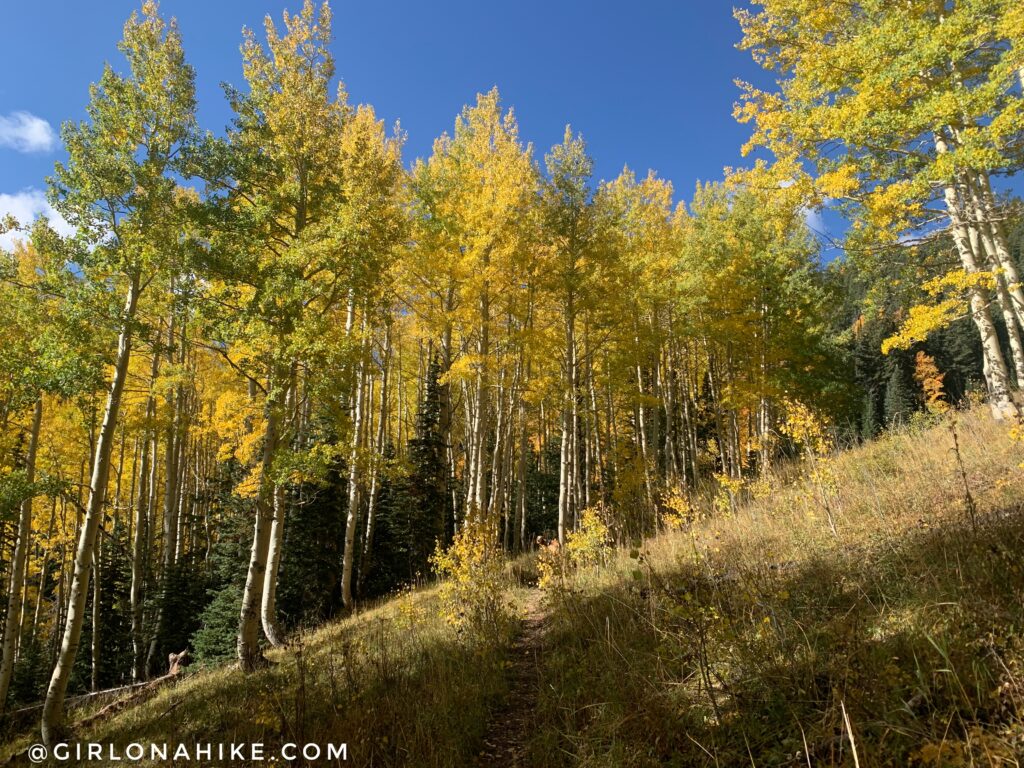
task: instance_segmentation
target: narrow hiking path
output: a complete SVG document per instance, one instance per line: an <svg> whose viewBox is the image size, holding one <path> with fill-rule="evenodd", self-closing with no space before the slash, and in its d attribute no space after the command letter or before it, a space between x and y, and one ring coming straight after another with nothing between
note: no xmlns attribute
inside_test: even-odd
<svg viewBox="0 0 1024 768"><path fill-rule="evenodd" d="M490 714L482 749L475 764L480 768L526 766L526 745L531 714L535 706L540 682L540 659L545 631L545 616L542 593L538 588L529 592L524 601L522 626L511 648L508 669L509 691L499 706Z"/></svg>

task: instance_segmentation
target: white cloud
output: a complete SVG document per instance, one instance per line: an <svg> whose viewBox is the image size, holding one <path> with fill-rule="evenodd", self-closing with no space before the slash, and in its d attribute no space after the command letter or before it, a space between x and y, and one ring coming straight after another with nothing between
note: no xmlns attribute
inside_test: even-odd
<svg viewBox="0 0 1024 768"><path fill-rule="evenodd" d="M815 234L820 235L827 234L827 228L821 210L815 209L808 207L801 208L801 214L807 227Z"/></svg>
<svg viewBox="0 0 1024 768"><path fill-rule="evenodd" d="M57 137L55 132L47 121L30 113L23 111L15 111L6 116L0 114L0 147L6 147L22 153L43 152L51 151L57 144Z"/></svg>
<svg viewBox="0 0 1024 768"><path fill-rule="evenodd" d="M50 204L41 190L33 188L28 188L14 194L0 193L0 219L8 215L13 216L21 224L27 226L40 216L46 216L55 230L65 236L73 234L75 230ZM15 231L0 234L0 247L10 250L15 240L24 239L24 233Z"/></svg>

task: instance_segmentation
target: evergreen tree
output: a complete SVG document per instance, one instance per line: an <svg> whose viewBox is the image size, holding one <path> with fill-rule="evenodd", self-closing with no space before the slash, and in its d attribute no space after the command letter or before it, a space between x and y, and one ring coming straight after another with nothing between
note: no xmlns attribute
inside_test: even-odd
<svg viewBox="0 0 1024 768"><path fill-rule="evenodd" d="M327 468L323 481L289 486L286 497L289 526L286 531L282 554L278 606L284 626L290 628L315 624L333 616L340 606L340 583L345 521L347 513L347 472L343 461L335 460Z"/></svg>
<svg viewBox="0 0 1024 768"><path fill-rule="evenodd" d="M452 516L446 472L445 448L440 429L441 406L440 363L435 356L428 365L424 387L424 396L417 411L414 436L409 439L405 459L400 470L395 464L393 448L385 453L385 464L394 467L382 492L377 531L374 538L372 574L367 587L374 594L380 594L402 583L411 583L430 574L429 558L439 542L445 546L450 536L448 522Z"/></svg>
<svg viewBox="0 0 1024 768"><path fill-rule="evenodd" d="M252 537L250 505L233 494L232 489L242 470L235 462L228 462L223 473L215 505L215 513L220 522L217 540L212 546L207 566L210 575L207 583L205 607L198 611L198 628L192 633L189 644L199 663L210 663L229 660L235 656L239 609Z"/></svg>
<svg viewBox="0 0 1024 768"><path fill-rule="evenodd" d="M905 353L891 353L886 360L884 368L885 372L884 414L886 424L892 426L906 424L912 414L920 409L920 401L916 394L916 387L912 376L913 366L912 359Z"/></svg>

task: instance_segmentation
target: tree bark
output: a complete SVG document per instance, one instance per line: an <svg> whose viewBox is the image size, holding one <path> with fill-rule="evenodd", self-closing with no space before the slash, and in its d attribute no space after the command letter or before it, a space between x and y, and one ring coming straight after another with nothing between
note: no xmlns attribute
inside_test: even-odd
<svg viewBox="0 0 1024 768"><path fill-rule="evenodd" d="M275 482L273 490L273 516L269 539L267 560L261 604L261 622L264 634L273 647L282 647L286 644L277 622L276 607L276 595L283 544L286 509L286 499L284 485ZM291 424L288 434L295 435L294 428L298 418L297 406L298 368L297 362L293 361L290 367L285 396L285 409ZM291 443L292 440L279 436L279 441Z"/></svg>
<svg viewBox="0 0 1024 768"><path fill-rule="evenodd" d="M283 542L285 507L285 488L280 484L275 484L273 491L273 516L269 540L267 560L261 604L261 621L264 634L273 647L283 647L285 643L277 623L276 608L276 593Z"/></svg>
<svg viewBox="0 0 1024 768"><path fill-rule="evenodd" d="M348 507L345 533L342 576L342 598L345 609L350 612L354 607L353 591L352 587L354 567L355 542L360 500L358 468L362 427L365 408L364 395L367 361L367 352L363 341L355 386L355 398L353 416L353 430L351 447L349 457L349 469Z"/></svg>
<svg viewBox="0 0 1024 768"><path fill-rule="evenodd" d="M372 551L376 520L377 504L380 492L385 437L388 414L389 376L391 353L391 329L390 324L385 333L382 361L379 416L376 427L376 435L374 441L366 525L360 562L360 569L357 586L360 588L369 574L372 564ZM401 397L399 392L399 402Z"/></svg>
<svg viewBox="0 0 1024 768"><path fill-rule="evenodd" d="M575 485L573 474L575 463L573 456L573 439L572 432L575 427L576 409L576 352L574 295L570 289L567 296L564 323L565 344L564 353L565 376L567 388L562 410L559 480L558 515L558 538L560 545L564 546L567 526L570 525L569 518L574 512L573 489Z"/></svg>
<svg viewBox="0 0 1024 768"><path fill-rule="evenodd" d="M142 588L145 577L145 566L147 531L149 524L151 497L150 483L151 465L155 460L155 434L153 430L156 408L155 396L151 392L147 399L145 428L153 434L144 434L139 475L138 497L136 501L132 548L130 600L132 647L132 680L137 683L146 677L143 632ZM159 373L159 354L154 350L151 374L151 388Z"/></svg>
<svg viewBox="0 0 1024 768"><path fill-rule="evenodd" d="M977 261L983 261L994 274L997 300L1006 328L1017 386L1024 384L1024 344L1021 337L1021 322L1013 295L1020 292L1019 286L1015 287L1011 275L1016 276L1016 270L1007 251L1005 259L1001 259L992 228L986 218L977 184L968 181L962 188L964 206L974 214L967 224L970 245ZM1010 273L1004 265L1004 261L1010 264Z"/></svg>
<svg viewBox="0 0 1024 768"><path fill-rule="evenodd" d="M12 563L12 577L2 641L2 660L0 660L0 713L4 712L7 694L12 674L15 651L21 629L21 622L16 622L15 618L18 606L22 601L25 588L25 574L31 537L33 500L31 496L21 503L15 548ZM41 396L36 402L34 407L25 467L26 479L30 485L34 482L37 451L43 411L43 404Z"/></svg>
<svg viewBox="0 0 1024 768"><path fill-rule="evenodd" d="M163 525L164 543L160 584L160 592L154 631L150 643L146 664L149 673L158 673L155 667L161 663L159 649L164 632L165 612L171 589L171 578L177 558L179 517L180 475L179 468L181 433L182 388L178 386L173 390L169 404L172 418L168 421L165 438ZM175 365L174 349L175 341L175 316L172 310L168 325L167 344L167 358L170 365Z"/></svg>
<svg viewBox="0 0 1024 768"><path fill-rule="evenodd" d="M98 691L100 687L101 639L101 561L103 536L102 538L103 524L101 520L100 527L100 534L96 539L92 557L92 587L93 591L92 600L91 631L91 664L90 691Z"/></svg>
<svg viewBox="0 0 1024 768"><path fill-rule="evenodd" d="M1018 267L1010 251L1008 240L1002 221L997 210L988 175L980 172L977 176L977 184L981 208L980 212L989 230L993 245L993 257L1003 274L1009 295L1012 299L1011 305L1018 322L1024 328L1024 287Z"/></svg>
<svg viewBox="0 0 1024 768"><path fill-rule="evenodd" d="M261 479L257 498L253 540L241 607L237 646L237 656L243 672L251 672L267 663L259 647L260 614L273 514L273 498L274 494L273 465L278 449L281 415L280 395L274 392L274 387L279 385L279 380L273 376L269 388L271 395L267 402L265 434L262 456Z"/></svg>
<svg viewBox="0 0 1024 768"><path fill-rule="evenodd" d="M98 528L103 514L111 455L131 353L133 327L140 288L138 276L132 276L121 320L116 359L99 438L96 443L90 485L90 496L77 547L70 589L69 604L61 646L48 688L42 714L41 731L43 742L49 746L59 740L63 727L65 694L70 675L78 650L88 590L90 562Z"/></svg>

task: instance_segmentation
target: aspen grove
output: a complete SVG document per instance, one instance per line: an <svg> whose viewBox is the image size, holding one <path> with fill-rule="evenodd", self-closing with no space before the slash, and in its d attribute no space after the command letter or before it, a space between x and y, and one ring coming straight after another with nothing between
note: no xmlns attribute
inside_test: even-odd
<svg viewBox="0 0 1024 768"><path fill-rule="evenodd" d="M203 662L235 662L252 673L295 632L449 568L462 531L505 557L529 551L538 535L563 544L587 520L600 520L602 535L628 546L656 533L697 494L712 493L733 505L742 487L811 450L816 439L856 442L920 413L982 398L1009 427L1019 416L1024 350L1020 206L998 183L1024 164L1024 4L1002 0L824 2L767 0L737 13L745 49L778 80L778 92L741 84L735 115L751 125L756 162L698 186L684 203L654 171L596 180L584 135L571 125L550 150L529 145L496 88L471 99L425 159L405 160L402 129L385 125L371 106L352 104L330 54L332 10L312 2L241 36L243 82L223 89L234 116L229 126L199 127L193 70L175 22L149 0L124 25L121 66L105 65L91 89L86 119L62 127L68 157L49 178L49 200L76 232L62 237L47 221L2 223L18 240L0 260L0 609L3 613L0 709L39 703L44 742L62 740L68 696L160 678L171 655L188 649ZM849 216L845 256L829 264L808 215L826 205ZM821 426L811 438L800 420Z"/></svg>

